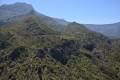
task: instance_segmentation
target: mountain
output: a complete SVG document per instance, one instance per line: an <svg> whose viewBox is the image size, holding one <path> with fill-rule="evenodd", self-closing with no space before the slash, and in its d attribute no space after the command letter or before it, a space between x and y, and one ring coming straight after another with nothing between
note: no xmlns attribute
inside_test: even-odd
<svg viewBox="0 0 120 80"><path fill-rule="evenodd" d="M53 23L62 24L63 25L67 24L67 21L61 19L53 18L46 16L34 10L34 7L33 9L32 5L25 3L17 3L8 5L7 4L0 6L0 14L1 12L0 17L0 23L1 25L8 22L18 20L16 19L20 19L26 17L26 15L32 14L31 13L41 17L43 19L47 21L52 24Z"/></svg>
<svg viewBox="0 0 120 80"><path fill-rule="evenodd" d="M11 18L1 25L0 30L0 80L120 80L120 40L118 39L111 39L99 33L89 30L85 25L74 22L67 22L63 20L49 17L39 13L32 8L28 13L16 16ZM10 5L6 5L10 7L12 6L16 7L20 4L21 8L24 8L25 4L27 6L29 5L25 3L17 3L17 5L14 4ZM3 18L0 19L3 20Z"/></svg>
<svg viewBox="0 0 120 80"><path fill-rule="evenodd" d="M116 23L110 24L96 25L92 24L87 24L86 27L94 31L99 32L109 37L114 38L120 38L120 22Z"/></svg>
<svg viewBox="0 0 120 80"><path fill-rule="evenodd" d="M0 24L1 26L9 22L12 22L18 20L22 20L29 15L33 14L34 15L38 16L43 21L47 24L51 26L58 31L63 31L64 28L68 25L69 25L70 22L68 22L62 19L54 18L47 16L44 15L40 13L35 10L34 9L32 6L32 5L25 3L17 3L8 5L7 4L0 6ZM84 24L87 28L96 32L102 33L102 34L111 38L111 37L114 38L120 38L120 32L119 34L120 29L119 25L120 25L119 21L118 23L110 24L97 25L91 24Z"/></svg>
<svg viewBox="0 0 120 80"><path fill-rule="evenodd" d="M55 21L63 25L65 25L69 24L69 22L63 19L54 18Z"/></svg>
<svg viewBox="0 0 120 80"><path fill-rule="evenodd" d="M0 14L1 12L0 17L0 21L4 21L5 22L10 19L14 17L16 17L22 15L28 14L29 12L33 10L33 7L31 5L24 3L14 3L16 4L6 5L8 4L0 6Z"/></svg>
<svg viewBox="0 0 120 80"><path fill-rule="evenodd" d="M63 31L69 34L74 34L78 35L90 32L90 30L89 30L83 25L76 22L72 22L70 23L65 27L65 31Z"/></svg>

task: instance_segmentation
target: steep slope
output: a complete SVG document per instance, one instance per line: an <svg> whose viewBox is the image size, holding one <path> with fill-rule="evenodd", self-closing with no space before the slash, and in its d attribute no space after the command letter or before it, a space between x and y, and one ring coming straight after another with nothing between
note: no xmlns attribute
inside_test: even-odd
<svg viewBox="0 0 120 80"><path fill-rule="evenodd" d="M14 21L9 23L5 25L3 25L5 26L0 29L4 31L4 30L8 31L7 30L10 32L19 34L24 35L28 35L26 34L31 35L41 35L50 34L48 35L53 34L57 34L60 32L57 32L50 28L50 26L49 26L39 19L39 17L35 15L26 15L28 16L24 17L24 19L19 21L18 19L18 21Z"/></svg>
<svg viewBox="0 0 120 80"><path fill-rule="evenodd" d="M16 17L22 15L28 14L29 12L33 10L32 6L28 4L24 3L17 3L9 5L4 5L0 6L0 21L2 25L2 22L6 22L10 20L11 18Z"/></svg>
<svg viewBox="0 0 120 80"><path fill-rule="evenodd" d="M68 34L74 34L78 35L86 33L89 33L91 31L89 30L83 25L75 22L72 22L70 23L66 26L64 30L66 30L64 32Z"/></svg>
<svg viewBox="0 0 120 80"><path fill-rule="evenodd" d="M76 80L80 79L87 80L118 80L120 79L119 74L120 73L119 68L120 63L119 58L119 50L120 46L118 45L119 41L120 40L111 40L98 33L92 32L85 28L81 25L76 23L73 23L69 24L70 28L71 29L67 28L67 32L69 32L69 34L67 33L59 34L59 32L53 30L37 17L37 16L32 15L23 20L24 21L19 21L19 20L8 24L3 27L0 28L0 79L3 80L10 80L8 79L16 80L16 79L20 80L24 79L29 80L41 80L45 79L47 80L51 79L60 80ZM79 25L79 28L75 29L73 29L74 26L78 27ZM76 33L77 30L77 35ZM80 34L83 33L85 34Z"/></svg>
<svg viewBox="0 0 120 80"><path fill-rule="evenodd" d="M99 25L89 24L85 25L90 29L94 31L99 32L109 37L118 38L120 38L120 22L112 24Z"/></svg>
<svg viewBox="0 0 120 80"><path fill-rule="evenodd" d="M29 14L22 16L24 18L18 17L17 21L12 21L0 27L0 80L120 80L120 53L119 55L120 49L120 40L112 40L106 37L101 34L88 30L84 25L73 22L66 25L62 25L57 23L52 18L44 16L41 17L39 13L36 16L36 12L32 11Z"/></svg>
<svg viewBox="0 0 120 80"><path fill-rule="evenodd" d="M64 20L50 17L44 15L34 10L34 7L33 9L32 5L24 3L14 3L16 4L6 5L8 4L4 5L1 5L0 8L0 25L3 25L7 23L12 21L24 19L23 18L30 14L33 14L40 17L42 20L50 24L59 25L66 25L68 22Z"/></svg>

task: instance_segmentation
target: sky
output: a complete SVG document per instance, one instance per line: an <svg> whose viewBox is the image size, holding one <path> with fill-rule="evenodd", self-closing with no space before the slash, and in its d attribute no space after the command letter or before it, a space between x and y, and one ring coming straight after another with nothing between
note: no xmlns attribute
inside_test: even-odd
<svg viewBox="0 0 120 80"><path fill-rule="evenodd" d="M120 0L0 0L0 5L5 4L12 4L18 2L23 2L27 3L32 4L36 11L37 11L48 16L57 18L64 19L71 22L75 21L80 23L87 24L107 24L111 23L120 22Z"/></svg>

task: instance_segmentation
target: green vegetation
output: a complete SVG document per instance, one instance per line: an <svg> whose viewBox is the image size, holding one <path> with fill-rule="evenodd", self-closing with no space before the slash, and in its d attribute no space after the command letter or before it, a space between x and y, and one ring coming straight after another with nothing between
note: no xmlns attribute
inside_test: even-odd
<svg viewBox="0 0 120 80"><path fill-rule="evenodd" d="M24 20L21 20L9 23L0 28L0 80L120 80L120 40L112 40L98 33L93 32L84 27L85 26L74 22L67 25L63 27L63 25L55 25L51 23L49 23L44 20L40 19L36 16L32 15L28 15ZM63 28L58 28L61 27Z"/></svg>

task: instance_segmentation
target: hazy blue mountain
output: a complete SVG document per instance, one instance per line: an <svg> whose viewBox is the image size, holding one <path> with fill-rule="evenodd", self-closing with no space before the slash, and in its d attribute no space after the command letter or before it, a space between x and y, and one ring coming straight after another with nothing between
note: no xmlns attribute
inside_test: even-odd
<svg viewBox="0 0 120 80"><path fill-rule="evenodd" d="M63 25L68 25L70 23L63 19L54 18L54 20L58 23L62 24Z"/></svg>
<svg viewBox="0 0 120 80"><path fill-rule="evenodd" d="M94 31L99 32L109 37L120 38L120 22L116 23L110 24L96 25L92 24L87 24L86 27Z"/></svg>
<svg viewBox="0 0 120 80"><path fill-rule="evenodd" d="M14 3L16 4L6 5L8 4L0 6L0 20L3 20L8 19L15 16L18 16L29 13L32 9L33 11L33 7L29 4L23 3Z"/></svg>
<svg viewBox="0 0 120 80"><path fill-rule="evenodd" d="M37 15L38 16L42 19L50 23L54 23L64 25L68 24L67 23L67 21L60 19L49 17L44 15L40 13L35 10L34 9L32 6L32 5L25 3L14 3L16 4L12 4L8 5L9 4L1 5L0 8L0 25L4 24L11 21L18 19L22 19L28 15L31 14Z"/></svg>
<svg viewBox="0 0 120 80"><path fill-rule="evenodd" d="M14 4L9 4L1 5L0 8L0 25L3 25L9 22L14 20L23 18L24 16L22 15L26 15L25 16L31 12L35 10L33 9L32 5L24 3L16 3Z"/></svg>
<svg viewBox="0 0 120 80"><path fill-rule="evenodd" d="M36 11L32 6L32 5L24 3L16 3L14 4L7 5L9 4L7 4L0 6L0 25L3 25L9 22L13 22L14 21L19 20L23 19L22 20L28 16L32 14L33 15L35 15L39 17L41 21L42 21L53 28L59 31L62 31L65 27L65 26L69 25L70 22L68 22L63 19L53 18L42 14ZM112 37L120 37L120 31L119 33L120 29L120 23L113 23L115 24L110 24L98 25L90 24L86 24L86 27L94 31L99 32L107 36ZM74 30L73 28L72 30Z"/></svg>

